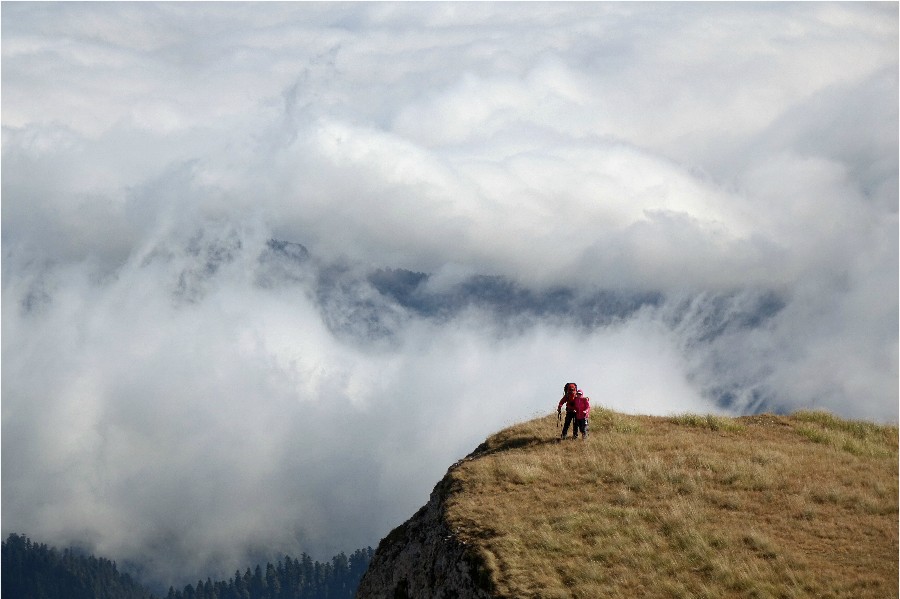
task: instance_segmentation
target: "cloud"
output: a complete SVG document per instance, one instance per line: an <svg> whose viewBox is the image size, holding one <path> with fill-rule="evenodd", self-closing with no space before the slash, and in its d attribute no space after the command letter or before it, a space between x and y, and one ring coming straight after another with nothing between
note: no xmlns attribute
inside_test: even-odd
<svg viewBox="0 0 900 599"><path fill-rule="evenodd" d="M254 278L271 274L270 254L259 236L209 224L180 247L168 240L119 269L114 280L92 281L80 265L43 281L49 300L4 308L6 339L29 340L4 349L4 442L16 450L4 453L5 509L11 525L68 542L91 540L96 551L141 560L155 577L174 576L188 582L200 569L217 567L221 576L239 566L248 546L277 551L315 550L320 558L375 541L421 503L440 472L496 428L552 409L562 372L602 392L608 384L621 393L627 385L617 364L639 363L666 367L624 395L609 395L608 405L635 411L666 392L668 410L713 409L679 374L679 358L664 332L655 332L668 349L661 349L653 335L601 330L578 337L579 356L564 350L579 329L537 324L520 333L494 334L494 318L480 309L466 310L448 321L412 317L396 306L397 318L384 317L382 306L367 314L363 292L340 279L336 299L316 303L313 288L298 282L308 275L314 285L324 274L306 271L309 259L288 264L293 276L268 277L269 285L254 284ZM387 320L383 327L365 327L372 314ZM391 334L387 344L368 337L383 330ZM7 298L24 296L9 288ZM600 375L611 368L607 384Z"/></svg>
<svg viewBox="0 0 900 599"><path fill-rule="evenodd" d="M513 11L499 5L251 5L230 4L11 4L3 18L2 327L3 526L49 543L83 543L166 585L229 574L260 556L306 551L318 559L375 543L416 509L449 465L505 424L552 411L565 381L576 380L599 405L639 413L784 411L815 406L849 417L897 422L897 12L872 4L728 5L530 4Z"/></svg>

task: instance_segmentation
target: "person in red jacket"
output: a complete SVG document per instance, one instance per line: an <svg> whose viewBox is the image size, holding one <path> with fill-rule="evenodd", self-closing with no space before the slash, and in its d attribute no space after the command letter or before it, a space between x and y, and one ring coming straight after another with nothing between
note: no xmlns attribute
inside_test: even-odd
<svg viewBox="0 0 900 599"><path fill-rule="evenodd" d="M564 387L564 395L559 402L557 411L559 416L564 403L566 406L566 415L564 425L562 430L561 439L566 437L570 425L576 417L575 406L575 399L578 386L574 383L567 383ZM573 426L573 433L575 433L575 426Z"/></svg>
<svg viewBox="0 0 900 599"><path fill-rule="evenodd" d="M573 403L574 405L575 417L573 431L574 438L578 437L579 430L582 435L582 439L586 440L589 414L590 410L590 398L583 394L583 390L577 390Z"/></svg>

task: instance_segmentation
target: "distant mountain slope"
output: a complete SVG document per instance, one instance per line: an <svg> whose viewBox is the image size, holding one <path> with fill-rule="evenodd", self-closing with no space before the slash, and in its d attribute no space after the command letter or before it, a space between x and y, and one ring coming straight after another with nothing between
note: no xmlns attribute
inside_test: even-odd
<svg viewBox="0 0 900 599"><path fill-rule="evenodd" d="M780 290L752 287L728 290L661 291L598 286L580 281L545 288L491 273L461 275L457 281L442 281L433 273L324 260L300 244L271 238L256 260L255 283L264 288L300 286L314 300L324 323L334 335L357 344L390 343L402 338L405 325L415 319L440 324L473 310L487 316L496 335L514 335L540 324L569 327L587 334L638 319L653 323L669 331L690 365L688 375L704 396L724 408L744 413L785 412L785 399L770 379L779 362L777 347L770 347L772 328L791 301ZM239 251L231 236L194 241L187 250L195 259L192 268L179 274L178 295L184 299L199 297L228 260L233 260Z"/></svg>
<svg viewBox="0 0 900 599"><path fill-rule="evenodd" d="M493 435L472 454L450 468L425 507L381 541L356 597L488 597L492 598L617 597L898 597L898 427L843 420L822 412L799 412L789 416L760 415L736 418L690 415L671 417L631 416L601 409L593 411L588 441L557 440L556 415L516 425Z"/></svg>

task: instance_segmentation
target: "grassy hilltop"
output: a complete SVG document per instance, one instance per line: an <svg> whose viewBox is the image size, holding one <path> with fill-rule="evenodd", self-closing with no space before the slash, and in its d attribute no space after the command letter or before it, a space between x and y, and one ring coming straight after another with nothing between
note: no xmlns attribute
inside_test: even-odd
<svg viewBox="0 0 900 599"><path fill-rule="evenodd" d="M519 424L493 435L468 458L450 470L445 518L475 557L482 581L495 596L513 598L604 597L807 597L885 598L898 596L898 427L843 420L822 412L799 412L789 416L764 415L736 418L688 415L673 417L632 416L601 409L593 409L588 440L557 441L556 415Z"/></svg>

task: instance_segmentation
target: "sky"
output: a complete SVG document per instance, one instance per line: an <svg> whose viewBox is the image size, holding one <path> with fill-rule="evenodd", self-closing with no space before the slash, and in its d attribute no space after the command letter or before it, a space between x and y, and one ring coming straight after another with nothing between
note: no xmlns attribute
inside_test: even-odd
<svg viewBox="0 0 900 599"><path fill-rule="evenodd" d="M727 415L823 408L843 417L898 423L898 4L894 3L12 3L2 5L2 529L58 546L80 545L162 585L228 576L255 557L307 553L319 560L372 545L414 513L449 467L499 428L554 411L565 382L576 382L597 406L638 414L714 413Z"/></svg>

